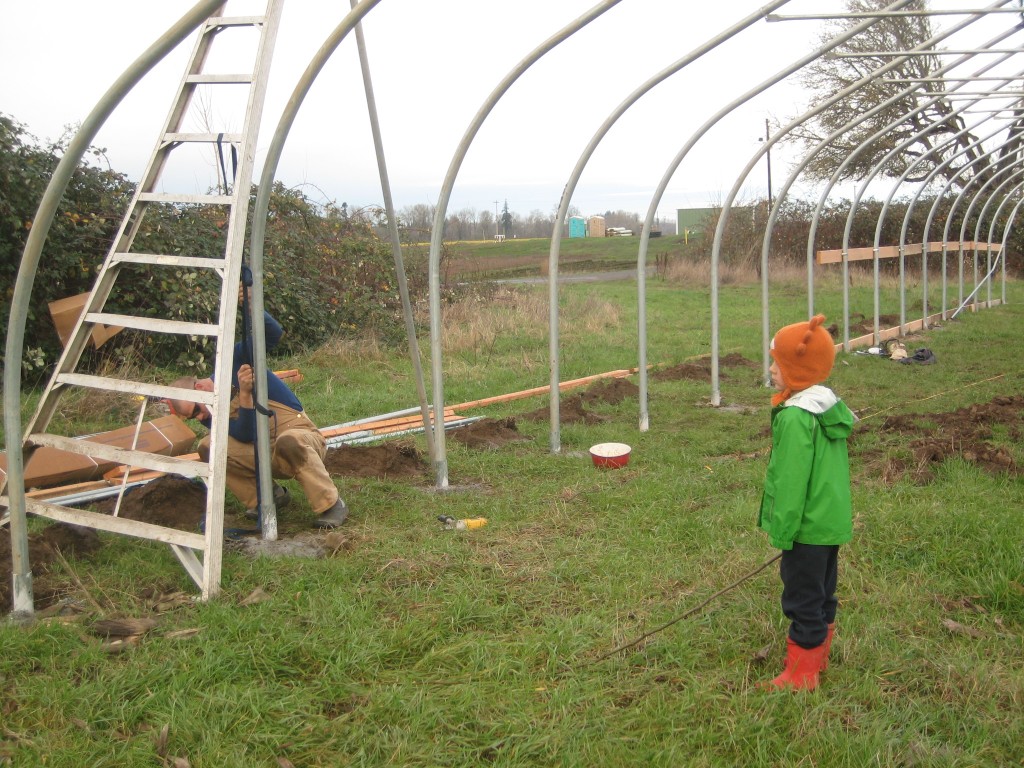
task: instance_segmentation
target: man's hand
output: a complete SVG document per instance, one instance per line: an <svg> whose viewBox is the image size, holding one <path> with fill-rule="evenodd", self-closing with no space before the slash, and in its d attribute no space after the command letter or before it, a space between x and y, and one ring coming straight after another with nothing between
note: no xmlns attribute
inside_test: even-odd
<svg viewBox="0 0 1024 768"><path fill-rule="evenodd" d="M253 398L254 374L252 367L246 364L240 367L237 373L237 377L239 388L239 404L241 407L252 408L254 402Z"/></svg>

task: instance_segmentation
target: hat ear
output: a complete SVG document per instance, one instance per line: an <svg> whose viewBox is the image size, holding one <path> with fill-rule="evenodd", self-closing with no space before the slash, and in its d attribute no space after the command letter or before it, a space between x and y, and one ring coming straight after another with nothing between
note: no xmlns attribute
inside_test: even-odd
<svg viewBox="0 0 1024 768"><path fill-rule="evenodd" d="M823 314L819 314L812 317L808 322L808 327L804 334L801 342L797 347L795 351L796 355L801 356L806 353L808 344L812 340L814 332L817 328L822 326L826 319Z"/></svg>

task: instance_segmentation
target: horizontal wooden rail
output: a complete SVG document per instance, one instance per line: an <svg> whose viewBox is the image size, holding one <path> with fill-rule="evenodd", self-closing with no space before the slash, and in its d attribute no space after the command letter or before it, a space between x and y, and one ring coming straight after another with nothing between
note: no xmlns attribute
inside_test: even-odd
<svg viewBox="0 0 1024 768"><path fill-rule="evenodd" d="M1001 244L969 241L955 241L946 243L946 253L957 253L961 251L989 251L996 253L1001 251ZM826 264L841 263L843 259L843 249L817 250L816 259L817 264ZM847 252L847 261L853 261L872 260L875 255L875 249L871 247L850 248ZM900 254L900 246L881 246L877 251L879 259L899 258ZM921 255L923 250L922 243L908 243L902 248L905 256ZM927 254L943 253L943 242L929 242Z"/></svg>

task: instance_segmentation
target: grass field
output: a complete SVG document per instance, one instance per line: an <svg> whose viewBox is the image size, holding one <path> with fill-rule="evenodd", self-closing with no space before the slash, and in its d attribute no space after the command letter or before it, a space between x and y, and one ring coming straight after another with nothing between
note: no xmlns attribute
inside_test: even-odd
<svg viewBox="0 0 1024 768"><path fill-rule="evenodd" d="M779 672L785 637L777 571L770 567L690 616L623 653L599 657L697 605L776 554L753 525L769 449L768 392L760 383L760 286L742 282L722 289L722 349L756 364L723 368L723 408L709 408L707 380L651 380L651 430L637 432L637 399L592 407L602 421L563 425L561 455L547 451L548 423L521 417L548 402L543 397L511 402L466 414L514 419L525 441L479 451L448 440L451 491L436 492L431 479L338 479L353 513L332 556L319 559L225 554L222 597L206 604L180 598L195 591L168 547L110 536L95 555L58 564L76 611L23 626L0 625L0 761L15 766L581 766L1003 766L1024 764L1024 562L1021 407L1024 284L1010 283L1008 305L967 315L906 342L934 350L938 364L914 367L871 356L841 354L830 383L862 419L852 441L856 538L840 552L840 610L832 665L814 694L764 693L756 685ZM445 317L445 402L462 402L548 383L545 287L500 292L449 308ZM416 405L409 363L400 351L341 342L304 357L275 362L305 372L298 394L321 426ZM567 379L636 365L636 286L626 282L563 288L561 377ZM700 359L709 350L707 289L653 281L648 286L649 360L665 368ZM1002 397L1011 416L973 437L1011 461L994 472L941 425L957 409L983 407ZM106 651L95 630L100 619L156 618L157 626L119 654ZM772 321L775 326L806 316L803 287L795 282L773 290ZM626 441L634 448L629 466L609 472L593 468L586 448L602 441ZM292 482L297 504L281 518L283 536L299 535L310 512ZM476 531L444 531L435 518L486 515L489 525ZM916 439L948 437L946 457L915 454ZM840 307L834 285L820 301L833 317ZM853 288L854 309L870 307L870 290ZM925 435L891 419L916 415Z"/></svg>
<svg viewBox="0 0 1024 768"><path fill-rule="evenodd" d="M550 239L534 238L530 239L512 239L501 242L488 241L456 242L448 244L451 273L462 279L501 279L529 277L548 273ZM614 270L636 268L639 237L612 237L608 238L563 238L559 244L559 270L564 273ZM684 247L684 237L671 236L650 239L648 249L648 262L652 267L657 264L658 258L681 253Z"/></svg>

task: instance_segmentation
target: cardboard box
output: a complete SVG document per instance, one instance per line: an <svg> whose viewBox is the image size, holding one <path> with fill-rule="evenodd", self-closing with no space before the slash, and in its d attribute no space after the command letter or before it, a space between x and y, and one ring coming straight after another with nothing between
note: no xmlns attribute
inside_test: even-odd
<svg viewBox="0 0 1024 768"><path fill-rule="evenodd" d="M96 460L86 456L42 446L36 450L25 467L25 489L69 484L100 479L104 474L120 464L115 462ZM135 449L144 452L176 456L191 452L196 435L182 420L175 416L169 415L144 423L141 427ZM87 437L88 441L130 449L136 427L131 426ZM5 479L7 466L5 454L0 453L0 479Z"/></svg>
<svg viewBox="0 0 1024 768"><path fill-rule="evenodd" d="M48 303L49 310L62 345L66 347L79 317L82 313L91 294L89 292ZM98 348L107 340L123 330L123 327L96 324L92 326L91 339L94 346Z"/></svg>

